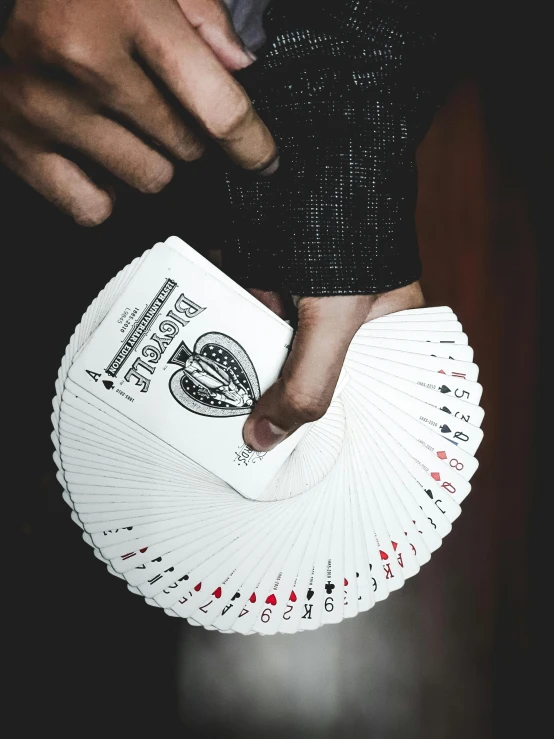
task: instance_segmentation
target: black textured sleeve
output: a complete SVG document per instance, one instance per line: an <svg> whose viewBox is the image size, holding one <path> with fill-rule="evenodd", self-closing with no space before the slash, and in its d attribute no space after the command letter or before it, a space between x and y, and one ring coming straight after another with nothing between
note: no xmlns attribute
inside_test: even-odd
<svg viewBox="0 0 554 739"><path fill-rule="evenodd" d="M445 76L439 53L441 25L432 3L412 0L274 0L264 18L268 40L258 61L240 78L275 137L281 154L281 169L271 179L253 178L231 169L226 172L226 192L231 208L230 225L225 234L224 262L226 270L241 284L264 289L278 289L301 295L362 294L378 293L402 286L419 278L421 270L414 221L417 187L415 152L444 94Z"/></svg>

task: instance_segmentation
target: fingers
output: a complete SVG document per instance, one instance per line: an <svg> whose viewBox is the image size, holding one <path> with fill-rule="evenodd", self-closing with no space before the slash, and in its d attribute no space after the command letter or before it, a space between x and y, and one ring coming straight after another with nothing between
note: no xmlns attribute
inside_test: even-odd
<svg viewBox="0 0 554 739"><path fill-rule="evenodd" d="M158 12L146 22L138 20L134 33L137 49L147 63L201 126L208 135L216 141L232 160L248 170L262 171L277 159L277 149L270 132L255 112L250 100L243 89L224 67L214 53L181 13L178 7L168 3L158 6Z"/></svg>
<svg viewBox="0 0 554 739"><path fill-rule="evenodd" d="M93 160L99 163L116 177L139 191L152 194L160 192L173 178L173 166L166 158L143 142L126 129L113 121L91 112L77 121L71 131L67 132L55 125L46 129L52 136L83 153Z"/></svg>
<svg viewBox="0 0 554 739"><path fill-rule="evenodd" d="M24 139L12 133L3 132L0 148L1 158L4 164L54 205L72 217L79 225L92 226L98 225L108 218L112 211L113 203L108 193L96 186L77 165L54 152L47 150L43 142L33 141L28 137Z"/></svg>
<svg viewBox="0 0 554 739"><path fill-rule="evenodd" d="M111 110L133 123L135 127L173 156L184 161L193 161L202 155L204 147L197 136L186 126L181 117L173 108L139 66L129 56L122 56L120 61L105 73L103 84L99 86L100 101Z"/></svg>
<svg viewBox="0 0 554 739"><path fill-rule="evenodd" d="M159 192L172 178L173 166L167 159L121 125L99 114L74 92L66 90L64 86L38 77L17 77L10 78L6 75L4 79L3 92L12 109L35 130L40 130L43 138L66 145L83 153L129 185L145 193Z"/></svg>
<svg viewBox="0 0 554 739"><path fill-rule="evenodd" d="M291 352L284 366L281 377L259 400L244 427L244 441L255 450L266 451L274 447L305 423L317 420L326 412L332 397L348 347L354 335L367 316L371 305L375 301L375 296L336 296L317 298L303 298L299 301L298 326Z"/></svg>
<svg viewBox="0 0 554 739"><path fill-rule="evenodd" d="M354 335L364 322L401 310L423 307L425 302L419 281L407 286L374 296L338 296L323 298L293 298L298 308L298 327L291 352L279 379L259 400L243 428L244 441L256 451L269 451L305 423L316 421L324 415L331 401L347 350ZM250 288L252 294L280 315L284 305L279 294Z"/></svg>
<svg viewBox="0 0 554 739"><path fill-rule="evenodd" d="M227 69L237 71L251 64L256 58L252 52L246 49L234 29L226 7L220 0L177 0L187 20L208 45Z"/></svg>

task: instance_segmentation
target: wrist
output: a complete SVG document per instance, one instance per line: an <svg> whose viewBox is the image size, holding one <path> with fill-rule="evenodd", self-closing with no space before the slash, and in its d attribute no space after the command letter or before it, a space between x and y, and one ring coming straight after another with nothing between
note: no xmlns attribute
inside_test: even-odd
<svg viewBox="0 0 554 739"><path fill-rule="evenodd" d="M419 281L415 281L403 287L399 288L377 295L375 300L367 316L366 321L403 310L419 308L425 307L425 299Z"/></svg>

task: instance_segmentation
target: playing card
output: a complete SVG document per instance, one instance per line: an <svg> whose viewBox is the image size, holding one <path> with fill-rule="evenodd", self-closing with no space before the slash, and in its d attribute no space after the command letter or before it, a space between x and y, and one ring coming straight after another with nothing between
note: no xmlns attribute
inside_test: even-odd
<svg viewBox="0 0 554 739"><path fill-rule="evenodd" d="M239 291L214 278L198 264L186 259L174 249L162 245L151 250L102 323L78 355L68 374L69 379L124 416L247 495L254 496L267 485L300 439L294 435L270 453L260 454L248 449L242 439L242 428L246 416L262 392L274 382L290 348L292 329L285 322L270 318ZM128 330L121 328L121 322L132 318L134 322Z"/></svg>

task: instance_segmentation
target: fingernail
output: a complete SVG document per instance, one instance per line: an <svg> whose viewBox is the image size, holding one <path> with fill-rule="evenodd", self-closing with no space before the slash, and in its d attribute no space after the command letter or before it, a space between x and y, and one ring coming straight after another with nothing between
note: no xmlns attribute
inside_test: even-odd
<svg viewBox="0 0 554 739"><path fill-rule="evenodd" d="M257 61L258 56L252 51L239 39L239 43L241 44L243 54L245 58L245 64L244 69L248 67L253 63Z"/></svg>
<svg viewBox="0 0 554 739"><path fill-rule="evenodd" d="M277 170L279 166L280 162L280 158L278 155L268 166L263 169L258 171L257 174L264 177L273 175Z"/></svg>
<svg viewBox="0 0 554 739"><path fill-rule="evenodd" d="M269 451L286 438L286 432L268 420L263 418L255 422L251 430L251 435L253 438L253 444L249 444L257 451Z"/></svg>

